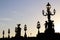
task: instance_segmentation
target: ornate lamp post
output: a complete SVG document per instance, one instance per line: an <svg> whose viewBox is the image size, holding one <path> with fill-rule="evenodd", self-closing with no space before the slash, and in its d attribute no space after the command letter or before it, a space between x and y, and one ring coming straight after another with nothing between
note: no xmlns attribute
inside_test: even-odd
<svg viewBox="0 0 60 40"><path fill-rule="evenodd" d="M51 15L55 15L56 11L54 8L53 12L54 14L51 13L50 8L51 10L51 5L49 3L46 5L47 11L46 15L45 13L44 15L44 10L42 10L42 14L45 16L47 16L49 22L50 19L51 21L50 17L51 19Z"/></svg>
<svg viewBox="0 0 60 40"><path fill-rule="evenodd" d="M53 15L50 10L51 9L51 5L49 3L46 5L47 11L46 15L45 13L44 15L44 10L42 10L42 14L45 16L47 16L48 20L48 22L47 20L45 24L46 32L51 33L55 32L54 31L54 26L53 22L55 22L51 20L51 16L55 15L56 11L54 8L53 13Z"/></svg>
<svg viewBox="0 0 60 40"><path fill-rule="evenodd" d="M8 29L8 38L10 38L10 29Z"/></svg>
<svg viewBox="0 0 60 40"><path fill-rule="evenodd" d="M41 32L39 32L40 26L40 22L38 20L37 24L38 34Z"/></svg>
<svg viewBox="0 0 60 40"><path fill-rule="evenodd" d="M25 33L24 37L27 37L26 30L27 32L27 25L25 23L24 28Z"/></svg>

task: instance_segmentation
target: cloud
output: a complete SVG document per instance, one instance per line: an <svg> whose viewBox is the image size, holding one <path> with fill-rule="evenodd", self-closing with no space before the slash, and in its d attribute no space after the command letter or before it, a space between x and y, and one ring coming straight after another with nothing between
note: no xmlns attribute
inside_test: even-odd
<svg viewBox="0 0 60 40"><path fill-rule="evenodd" d="M15 21L13 19L9 18L0 18L0 21Z"/></svg>

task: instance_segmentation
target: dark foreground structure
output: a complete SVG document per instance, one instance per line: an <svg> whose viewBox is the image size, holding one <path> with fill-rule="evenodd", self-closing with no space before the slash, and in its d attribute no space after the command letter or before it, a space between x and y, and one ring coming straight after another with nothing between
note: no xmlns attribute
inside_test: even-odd
<svg viewBox="0 0 60 40"><path fill-rule="evenodd" d="M44 14L44 10L42 10L42 13L45 17L46 15L48 20L46 21L45 22L45 32L44 33L40 33L39 31L40 27L40 22L38 20L37 24L38 34L37 33L36 37L27 37L26 30L27 32L27 27L28 26L24 25L24 29L25 33L23 38L23 36L21 36L21 31L20 24L16 25L19 26L15 28L15 34L16 32L15 37L10 38L10 29L8 29L8 38L4 38L4 29L3 32L3 38L0 38L0 40L60 40L60 34L59 33L55 33L54 27L54 23L53 22L55 21L51 20L51 16L55 15L55 11L56 12L54 8L53 15L50 10L51 9L51 5L49 3L45 6L47 7L47 12L48 13Z"/></svg>

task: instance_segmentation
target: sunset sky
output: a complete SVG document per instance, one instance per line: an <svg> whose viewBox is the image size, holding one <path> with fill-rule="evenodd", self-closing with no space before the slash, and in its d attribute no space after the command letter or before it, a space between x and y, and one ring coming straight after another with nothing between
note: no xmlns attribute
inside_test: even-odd
<svg viewBox="0 0 60 40"><path fill-rule="evenodd" d="M20 28L21 27L22 28L21 33L22 36L24 36L24 26L26 23L27 27L27 36L36 36L37 32L37 27L36 29L37 24L37 20L38 22L39 20L41 25L40 32L44 32L45 28L44 30L44 24L47 19L48 18L42 15L42 10L44 10L46 14L46 4L49 2L51 5L51 11L53 14L53 9L56 9L56 13L53 17L52 15L52 20L54 20L55 30L55 32L60 32L60 0L0 0L0 37L2 37L2 31L5 30L5 37L9 36L8 35L7 31L8 33L8 28L10 28L11 34L10 34L12 38L15 34L15 27L17 27L17 24L21 24Z"/></svg>

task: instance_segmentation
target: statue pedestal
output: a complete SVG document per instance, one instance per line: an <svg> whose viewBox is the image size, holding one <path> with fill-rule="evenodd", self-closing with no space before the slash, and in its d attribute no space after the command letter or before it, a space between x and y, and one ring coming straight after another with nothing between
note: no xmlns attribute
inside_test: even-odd
<svg viewBox="0 0 60 40"><path fill-rule="evenodd" d="M55 32L54 28L50 29L46 29L45 32L47 34L51 34L55 33Z"/></svg>

